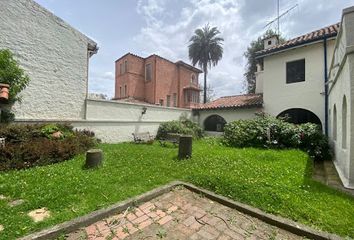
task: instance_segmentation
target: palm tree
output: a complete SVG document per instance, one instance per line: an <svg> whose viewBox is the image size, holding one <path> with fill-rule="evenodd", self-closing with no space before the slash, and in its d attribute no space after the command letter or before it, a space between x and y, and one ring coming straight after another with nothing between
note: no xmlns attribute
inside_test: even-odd
<svg viewBox="0 0 354 240"><path fill-rule="evenodd" d="M211 28L208 23L205 27L196 29L193 35L190 40L189 51L189 57L192 62L193 66L197 65L203 70L204 74L204 104L207 100L207 78L208 68L211 68L211 66L216 66L221 59L223 54L223 50L222 43L224 39L218 36L220 33L216 26Z"/></svg>

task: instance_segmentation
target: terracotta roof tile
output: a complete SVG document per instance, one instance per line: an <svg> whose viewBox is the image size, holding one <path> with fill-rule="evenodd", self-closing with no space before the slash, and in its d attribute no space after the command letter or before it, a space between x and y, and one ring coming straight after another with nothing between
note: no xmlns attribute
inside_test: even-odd
<svg viewBox="0 0 354 240"><path fill-rule="evenodd" d="M215 109L236 108L244 108L257 107L261 107L263 103L263 95L261 94L247 94L245 95L228 96L222 97L220 98L208 103L199 105L196 109L202 110L207 109Z"/></svg>
<svg viewBox="0 0 354 240"><path fill-rule="evenodd" d="M282 50L300 45L305 44L310 42L314 42L325 38L326 37L333 37L337 35L339 31L340 27L340 23L336 23L336 24L331 25L317 30L306 34L295 38L278 45L275 46L271 48L263 50L257 52L256 55L257 58L262 57L268 54L274 53Z"/></svg>

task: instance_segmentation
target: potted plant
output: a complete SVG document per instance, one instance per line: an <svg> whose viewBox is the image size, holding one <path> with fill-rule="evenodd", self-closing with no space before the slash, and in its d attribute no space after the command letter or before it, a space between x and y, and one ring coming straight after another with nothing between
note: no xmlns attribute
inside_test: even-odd
<svg viewBox="0 0 354 240"><path fill-rule="evenodd" d="M7 102L9 98L9 90L10 86L7 84L0 83L0 102Z"/></svg>

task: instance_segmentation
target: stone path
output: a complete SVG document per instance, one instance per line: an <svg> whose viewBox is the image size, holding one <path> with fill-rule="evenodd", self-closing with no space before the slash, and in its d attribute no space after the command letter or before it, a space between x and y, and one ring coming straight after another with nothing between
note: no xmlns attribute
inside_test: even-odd
<svg viewBox="0 0 354 240"><path fill-rule="evenodd" d="M107 239L111 240L126 239L148 240L155 239L182 239L180 240L189 239L193 240L206 239L228 240L235 239L303 239L298 236L263 222L257 219L244 214L238 211L217 203L183 188L177 188L172 191L143 204L136 208L129 208L124 212L100 221L66 236L67 240L88 239L96 239L100 240Z"/></svg>
<svg viewBox="0 0 354 240"><path fill-rule="evenodd" d="M348 189L344 187L340 179L338 174L332 161L328 161L318 162L315 161L313 176L314 179L326 185L336 189L350 194L354 196L354 190L352 189Z"/></svg>

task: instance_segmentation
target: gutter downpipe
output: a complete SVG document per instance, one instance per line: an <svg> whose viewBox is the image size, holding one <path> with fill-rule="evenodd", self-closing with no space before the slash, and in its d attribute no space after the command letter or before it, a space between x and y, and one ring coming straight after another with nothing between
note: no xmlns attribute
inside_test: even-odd
<svg viewBox="0 0 354 240"><path fill-rule="evenodd" d="M327 73L328 69L327 64L327 39L325 36L323 40L324 52L324 76L325 94L325 135L328 136L328 111L329 99L328 92L329 88L328 83L328 77Z"/></svg>

